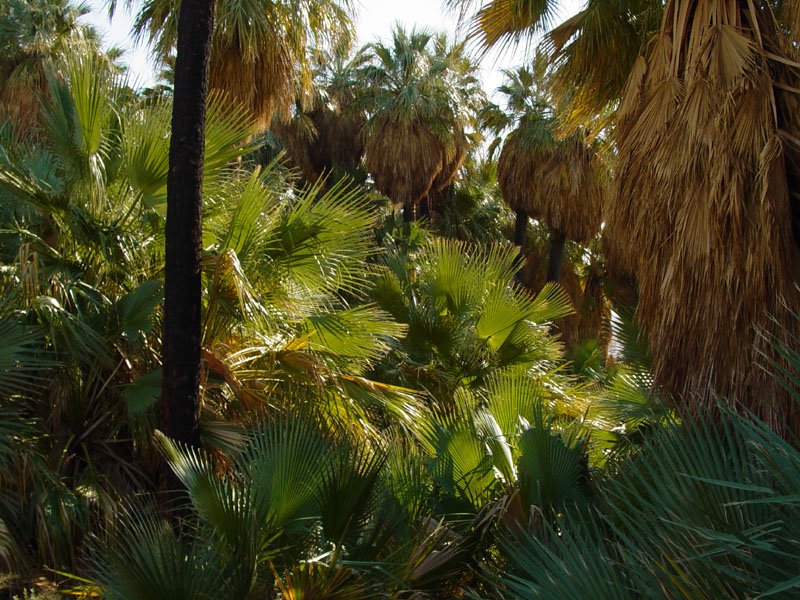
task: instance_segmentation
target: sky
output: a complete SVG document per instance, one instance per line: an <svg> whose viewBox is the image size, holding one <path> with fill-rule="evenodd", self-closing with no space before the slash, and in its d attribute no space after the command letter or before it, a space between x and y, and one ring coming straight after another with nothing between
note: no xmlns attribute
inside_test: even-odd
<svg viewBox="0 0 800 600"><path fill-rule="evenodd" d="M414 26L454 34L457 29L457 15L443 9L441 0L360 0L357 15L356 26L360 44L390 37L392 29L397 22L409 28ZM109 23L104 0L90 0L88 4L93 11L83 19L95 26L103 36L106 44L120 47L126 50L122 60L128 67L134 87L148 87L154 83L154 75L148 56L148 49L143 45L135 46L130 35L131 25L133 18L119 2L113 22ZM481 70L484 89L491 94L502 82L501 69L513 67L524 63L525 49L521 47L515 51L508 51L500 55L492 52L481 61ZM562 19L574 14L580 7L582 0L562 0Z"/></svg>

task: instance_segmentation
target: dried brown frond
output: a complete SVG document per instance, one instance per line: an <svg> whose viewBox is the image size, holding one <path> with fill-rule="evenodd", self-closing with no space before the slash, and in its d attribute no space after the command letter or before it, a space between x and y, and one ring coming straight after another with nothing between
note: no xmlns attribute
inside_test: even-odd
<svg viewBox="0 0 800 600"><path fill-rule="evenodd" d="M616 305L620 305L632 308L636 306L638 295L636 280L632 265L635 254L628 248L619 243L619 237L611 227L607 218L600 240L600 248L604 258L606 281L606 291L611 301Z"/></svg>
<svg viewBox="0 0 800 600"><path fill-rule="evenodd" d="M238 41L217 34L214 39L209 68L209 89L224 90L236 104L245 108L254 115L259 129L266 129L274 115L286 121L289 116L289 109L295 97L295 65L287 47L279 43L265 44L258 48L256 53L253 49L246 52Z"/></svg>
<svg viewBox="0 0 800 600"><path fill-rule="evenodd" d="M306 180L310 183L315 184L321 173L316 169L309 152L309 147L314 141L315 132L305 132L296 120L285 122L280 119L274 119L269 130L286 145L288 166L298 168Z"/></svg>
<svg viewBox="0 0 800 600"><path fill-rule="evenodd" d="M443 191L450 185L461 167L467 154L468 148L468 140L464 132L460 130L455 133L453 147L450 155L444 160L442 168L434 179L431 191Z"/></svg>
<svg viewBox="0 0 800 600"><path fill-rule="evenodd" d="M446 148L438 138L419 120L409 121L398 121L387 118L365 142L365 167L372 176L377 189L397 204L415 204L428 194L436 177L440 173L447 158Z"/></svg>
<svg viewBox="0 0 800 600"><path fill-rule="evenodd" d="M602 283L601 275L590 268L584 277L583 292L580 302L576 307L576 312L580 319L579 329L577 342L596 336L598 340L598 349L603 356L607 356L611 338L611 330L610 326L611 312Z"/></svg>
<svg viewBox="0 0 800 600"><path fill-rule="evenodd" d="M365 120L364 115L354 115L321 107L310 112L297 115L289 122L283 122L279 119L272 120L271 131L286 144L289 157L301 171L306 180L314 184L324 174L329 173L336 167L350 168L359 164L364 154L364 145L360 132Z"/></svg>
<svg viewBox="0 0 800 600"><path fill-rule="evenodd" d="M525 148L518 140L521 135L520 130L516 130L508 135L503 145L497 166L497 179L504 201L513 211L526 211L531 218L541 219L540 207L532 197L537 186L535 178L541 157Z"/></svg>
<svg viewBox="0 0 800 600"><path fill-rule="evenodd" d="M42 106L41 97L47 88L47 81L43 65L37 65L23 73L18 73L16 77L7 77L0 85L0 122L6 120L13 124L16 130L34 132L41 124L41 112Z"/></svg>
<svg viewBox="0 0 800 600"><path fill-rule="evenodd" d="M614 193L606 217L616 250L627 248L640 290L637 318L651 342L657 383L668 393L710 404L715 394L750 409L778 431L800 431L800 412L787 393L760 367L764 355L780 362L767 340L770 335L785 342L800 334L800 325L786 310L800 311L800 249L792 231L792 219L797 217L800 146L800 65L787 31L777 23L769 5L748 0L668 0L660 31L630 77L621 106L617 134L619 150Z"/></svg>
<svg viewBox="0 0 800 600"><path fill-rule="evenodd" d="M585 243L597 234L601 226L604 188L598 172L598 165L593 152L577 135L558 141L552 146L532 151L524 141L519 128L507 137L498 162L497 179L504 199L511 209L527 211L529 216L544 221L551 230L561 232L574 241Z"/></svg>
<svg viewBox="0 0 800 600"><path fill-rule="evenodd" d="M366 119L363 114L351 114L347 112L334 111L324 107L311 112L310 117L318 132L317 138L310 146L309 153L316 169L320 173L330 171L336 166L345 167L351 167L359 164L364 154L364 144L360 133Z"/></svg>

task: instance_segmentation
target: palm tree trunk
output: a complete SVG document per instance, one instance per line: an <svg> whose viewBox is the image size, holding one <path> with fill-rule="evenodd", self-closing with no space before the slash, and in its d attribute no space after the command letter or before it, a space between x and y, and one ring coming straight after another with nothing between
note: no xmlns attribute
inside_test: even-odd
<svg viewBox="0 0 800 600"><path fill-rule="evenodd" d="M517 210L516 215L514 235L514 244L520 248L520 255L524 257L524 247L528 221L528 216L527 211Z"/></svg>
<svg viewBox="0 0 800 600"><path fill-rule="evenodd" d="M552 282L559 283L560 279L563 262L565 246L565 235L557 231L552 231L550 237L550 248L548 264L547 278L547 282Z"/></svg>
<svg viewBox="0 0 800 600"><path fill-rule="evenodd" d="M422 219L426 219L430 221L432 219L431 208L431 202L428 196L424 196L421 200L419 204L419 217Z"/></svg>
<svg viewBox="0 0 800 600"><path fill-rule="evenodd" d="M525 243L528 220L528 214L526 211L517 210L516 215L514 235L514 244L519 247L518 258L520 269L517 273L517 280L523 285L526 283L524 274L525 258Z"/></svg>
<svg viewBox="0 0 800 600"><path fill-rule="evenodd" d="M201 349L201 223L205 120L208 85L208 68L214 22L214 0L182 0L180 8L174 87L174 96L167 185L167 207L165 261L165 295L162 337L163 376L161 406L161 428L168 436L185 444L199 446L198 416Z"/></svg>
<svg viewBox="0 0 800 600"><path fill-rule="evenodd" d="M415 207L413 202L407 202L403 204L403 223L409 223L415 221Z"/></svg>

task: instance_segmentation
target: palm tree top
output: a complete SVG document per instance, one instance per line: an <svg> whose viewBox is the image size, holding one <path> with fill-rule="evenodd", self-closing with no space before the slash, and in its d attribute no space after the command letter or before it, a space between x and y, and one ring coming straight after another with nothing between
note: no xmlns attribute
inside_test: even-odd
<svg viewBox="0 0 800 600"><path fill-rule="evenodd" d="M522 42L534 42L537 35L543 34L537 48L545 54L552 70L550 88L555 95L570 99L570 111L564 123L579 124L616 107L634 62L657 31L664 4L663 0L587 0L580 11L559 24L557 20L564 3L558 0L446 0L447 5L459 11L461 19L467 21L468 39L474 41L484 53L492 48L508 49Z"/></svg>
<svg viewBox="0 0 800 600"><path fill-rule="evenodd" d="M266 128L275 113L286 119L299 91L304 104L311 98L313 77L309 49L350 43L354 36L353 20L354 2L350 0L265 0L255 3L244 0L219 0L216 4L216 24L212 47L209 87L226 90L236 102L245 107L256 117L260 128ZM155 58L165 62L173 53L177 38L177 0L145 0L134 24L135 35L150 40Z"/></svg>
<svg viewBox="0 0 800 600"><path fill-rule="evenodd" d="M384 122L404 123L425 122L437 138L449 145L458 130L471 123L474 109L486 99L477 76L478 67L466 53L464 41L449 45L446 34L417 29L408 32L402 26L396 26L389 44L380 41L367 44L366 49L369 62L362 68L362 78L366 85L366 92L360 101L369 114L368 129Z"/></svg>

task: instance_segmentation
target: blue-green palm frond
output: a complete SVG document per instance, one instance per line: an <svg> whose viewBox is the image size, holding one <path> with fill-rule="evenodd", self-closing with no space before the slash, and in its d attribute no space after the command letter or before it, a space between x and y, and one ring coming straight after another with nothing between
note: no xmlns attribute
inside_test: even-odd
<svg viewBox="0 0 800 600"><path fill-rule="evenodd" d="M517 460L518 486L524 506L533 506L543 511L550 520L567 505L584 500L587 492L588 476L588 458L583 440L573 440L555 429L543 413L543 406L536 406L534 423L522 432L517 443L519 452Z"/></svg>
<svg viewBox="0 0 800 600"><path fill-rule="evenodd" d="M170 524L145 511L131 509L128 513L122 515L112 543L104 544L95 552L93 582L106 598L117 600L151 600L162 599L166 595L177 600L209 600L213 598L235 598L226 581L214 547L199 540L193 540L177 535Z"/></svg>
<svg viewBox="0 0 800 600"><path fill-rule="evenodd" d="M56 357L45 352L46 343L45 332L42 328L34 327L25 324L15 317L13 306L14 296L10 296L0 301L0 339L4 340L0 353L0 399L7 401L13 396L21 394L25 395L34 393L36 389L43 385L49 369L57 365Z"/></svg>
<svg viewBox="0 0 800 600"><path fill-rule="evenodd" d="M600 523L600 516L593 511L576 514L572 509L561 521L557 533L546 527L536 536L524 533L504 538L500 544L504 552L512 560L513 569L499 574L489 574L503 598L528 600L583 600L590 597L599 600L632 600L640 597L633 589L625 571L620 568L618 555L606 538L606 532Z"/></svg>
<svg viewBox="0 0 800 600"><path fill-rule="evenodd" d="M378 492L386 456L385 451L378 447L371 447L363 442L351 443L338 443L333 459L328 462L323 472L317 496L317 503L322 529L326 540L338 547L356 545L360 537L367 533L373 513L378 509L377 503L380 497Z"/></svg>
<svg viewBox="0 0 800 600"><path fill-rule="evenodd" d="M267 554L279 551L281 543L290 543L305 535L309 520L317 514L316 499L332 447L332 441L309 414L274 414L271 421L260 426L254 433L250 442L236 459L236 464L251 496L255 518L259 524L259 533L262 551Z"/></svg>

